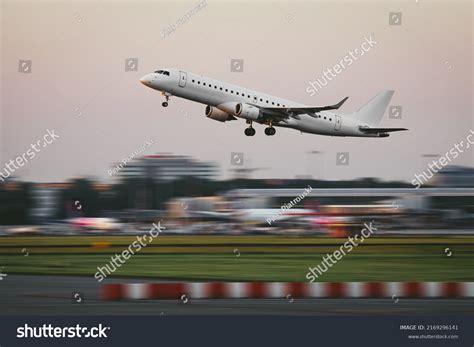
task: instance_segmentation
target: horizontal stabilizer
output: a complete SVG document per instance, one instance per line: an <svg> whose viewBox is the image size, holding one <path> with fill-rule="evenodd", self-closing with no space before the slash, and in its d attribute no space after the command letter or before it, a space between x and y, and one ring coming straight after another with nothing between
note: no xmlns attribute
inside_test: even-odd
<svg viewBox="0 0 474 347"><path fill-rule="evenodd" d="M375 128L363 127L359 127L360 130L365 133L370 134L385 133L399 131L405 131L409 129L404 128Z"/></svg>

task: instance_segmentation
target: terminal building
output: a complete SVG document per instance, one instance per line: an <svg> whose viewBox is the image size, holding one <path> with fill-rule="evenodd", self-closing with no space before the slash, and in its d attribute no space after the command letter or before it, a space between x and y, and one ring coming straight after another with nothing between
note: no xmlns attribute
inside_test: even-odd
<svg viewBox="0 0 474 347"><path fill-rule="evenodd" d="M160 153L162 154L148 155L134 159L122 167L117 176L123 178L146 178L162 182L168 182L189 177L199 178L211 180L215 179L217 172L217 165L210 162L199 161L188 156Z"/></svg>
<svg viewBox="0 0 474 347"><path fill-rule="evenodd" d="M36 184L32 187L32 191L33 207L30 211L30 217L33 222L41 223L52 219L56 218L57 213L60 206L60 197L61 191L67 187L67 184L59 183L44 183Z"/></svg>
<svg viewBox="0 0 474 347"><path fill-rule="evenodd" d="M470 167L458 166L448 166L439 171L433 178L433 185L441 187L474 187L474 168Z"/></svg>

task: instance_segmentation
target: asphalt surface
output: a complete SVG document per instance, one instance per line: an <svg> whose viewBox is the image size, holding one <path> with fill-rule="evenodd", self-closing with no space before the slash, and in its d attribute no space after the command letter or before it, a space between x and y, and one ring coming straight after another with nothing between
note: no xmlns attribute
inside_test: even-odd
<svg viewBox="0 0 474 347"><path fill-rule="evenodd" d="M112 301L103 301L99 299L100 284L92 277L37 276L8 275L0 280L0 313L6 315L250 315L377 315L470 314L474 315L474 299L338 299L236 299L194 300L190 298L185 302L181 300ZM115 278L114 283L139 282L157 282L152 280L123 279L119 281Z"/></svg>

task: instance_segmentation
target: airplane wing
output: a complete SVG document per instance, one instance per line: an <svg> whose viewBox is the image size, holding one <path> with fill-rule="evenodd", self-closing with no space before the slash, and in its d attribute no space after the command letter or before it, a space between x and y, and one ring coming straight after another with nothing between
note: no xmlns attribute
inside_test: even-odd
<svg viewBox="0 0 474 347"><path fill-rule="evenodd" d="M321 111L332 110L340 108L345 102L348 98L347 96L338 103L334 105L325 106L309 107L260 107L261 111L269 118L281 118L285 119L291 117L299 119L298 114L307 114L313 117L315 116L313 114Z"/></svg>

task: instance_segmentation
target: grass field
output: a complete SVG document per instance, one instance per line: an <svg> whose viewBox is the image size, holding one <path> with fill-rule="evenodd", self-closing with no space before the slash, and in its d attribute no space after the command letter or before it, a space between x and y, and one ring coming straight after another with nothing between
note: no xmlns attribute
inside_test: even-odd
<svg viewBox="0 0 474 347"><path fill-rule="evenodd" d="M273 236L169 236L161 235L149 245L133 256L108 278L132 277L180 280L269 281L306 281L307 267L319 265L324 255L338 249L347 239L319 237ZM474 237L426 237L408 238L400 237L380 238L368 239L345 256L320 277L319 281L474 281ZM94 277L98 266L103 266L110 261L110 257L125 250L136 238L132 236L70 236L54 237L48 236L24 237L0 237L0 267L8 274L78 275Z"/></svg>

